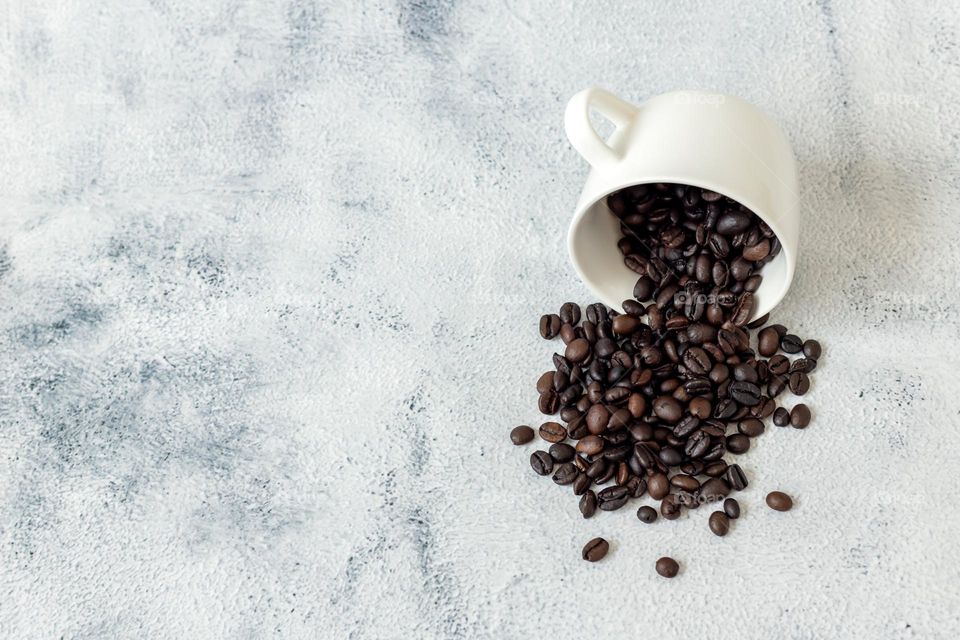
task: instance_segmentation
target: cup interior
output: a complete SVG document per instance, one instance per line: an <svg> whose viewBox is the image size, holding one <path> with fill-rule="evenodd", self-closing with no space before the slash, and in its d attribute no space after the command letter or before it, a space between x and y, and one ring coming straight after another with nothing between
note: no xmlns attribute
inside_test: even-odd
<svg viewBox="0 0 960 640"><path fill-rule="evenodd" d="M568 249L575 268L583 280L598 298L609 307L622 311L623 300L633 299L633 289L639 275L624 266L623 257L617 245L622 235L618 218L610 211L606 203L608 195L626 187L645 183L632 183L609 191L583 209L572 221L568 236ZM774 308L782 299L789 287L792 276L787 247L784 246L779 254L763 267L761 285L755 293L754 318L764 315ZM755 214L770 225L770 219L761 212L751 208ZM777 232L776 227L771 224L772 231Z"/></svg>

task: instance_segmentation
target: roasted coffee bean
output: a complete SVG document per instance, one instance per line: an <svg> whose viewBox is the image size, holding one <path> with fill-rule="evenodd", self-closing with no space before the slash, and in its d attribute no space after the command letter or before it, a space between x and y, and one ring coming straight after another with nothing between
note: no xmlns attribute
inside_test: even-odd
<svg viewBox="0 0 960 640"><path fill-rule="evenodd" d="M613 511L622 507L630 497L628 487L615 485L604 489L597 494L599 509L606 511Z"/></svg>
<svg viewBox="0 0 960 640"><path fill-rule="evenodd" d="M669 467L679 465L683 458L683 455L676 449L667 445L661 449L659 453L659 458L661 462Z"/></svg>
<svg viewBox="0 0 960 640"><path fill-rule="evenodd" d="M670 396L659 396L653 400L653 408L655 415L665 422L673 424L679 421L682 416L682 408L679 402L674 398Z"/></svg>
<svg viewBox="0 0 960 640"><path fill-rule="evenodd" d="M725 478L730 486L737 491L741 491L748 486L748 482L744 473L738 464L733 464L728 467Z"/></svg>
<svg viewBox="0 0 960 640"><path fill-rule="evenodd" d="M692 415L687 415L678 422L672 429L674 435L679 438L685 438L698 429L700 422L698 418Z"/></svg>
<svg viewBox="0 0 960 640"><path fill-rule="evenodd" d="M773 415L773 422L776 426L780 427L784 427L790 424L790 414L788 410L783 407L778 407Z"/></svg>
<svg viewBox="0 0 960 640"><path fill-rule="evenodd" d="M627 409L634 418L642 418L646 412L647 402L645 397L639 393L634 393L629 396L627 403Z"/></svg>
<svg viewBox="0 0 960 640"><path fill-rule="evenodd" d="M738 519L740 515L740 506L737 500L733 498L728 498L724 500L723 509L729 519Z"/></svg>
<svg viewBox="0 0 960 640"><path fill-rule="evenodd" d="M637 512L637 518L642 522L648 524L655 522L658 516L657 511L650 506L644 505L639 508Z"/></svg>
<svg viewBox="0 0 960 640"><path fill-rule="evenodd" d="M568 324L576 326L580 322L581 316L581 309L576 303L570 302L565 302L560 309L559 316L562 322Z"/></svg>
<svg viewBox="0 0 960 640"><path fill-rule="evenodd" d="M683 463L680 467L681 472L686 475L695 476L699 475L703 473L706 465L702 462L698 460L690 460Z"/></svg>
<svg viewBox="0 0 960 640"><path fill-rule="evenodd" d="M773 375L770 380L767 387L767 392L769 396L775 398L787 387L787 378L782 375Z"/></svg>
<svg viewBox="0 0 960 640"><path fill-rule="evenodd" d="M589 562L596 562L604 558L607 554L609 550L609 543L601 537L598 537L591 540L583 547L582 554L582 558Z"/></svg>
<svg viewBox="0 0 960 640"><path fill-rule="evenodd" d="M542 476L548 475L553 471L554 462L550 455L546 451L538 450L531 454L530 459L530 464L535 473Z"/></svg>
<svg viewBox="0 0 960 640"><path fill-rule="evenodd" d="M536 387L538 393L542 394L553 389L553 382L556 371L547 371L541 375L537 382Z"/></svg>
<svg viewBox="0 0 960 640"><path fill-rule="evenodd" d="M642 467L648 470L656 468L656 457L649 445L641 443L634 446L634 456Z"/></svg>
<svg viewBox="0 0 960 640"><path fill-rule="evenodd" d="M697 347L693 347L686 350L683 355L683 363L689 372L696 376L704 375L710 371L713 364L708 354L701 348Z"/></svg>
<svg viewBox="0 0 960 640"><path fill-rule="evenodd" d="M608 423L608 429L613 430L620 429L627 426L632 420L632 416L627 408L620 408L613 412L610 417Z"/></svg>
<svg viewBox="0 0 960 640"><path fill-rule="evenodd" d="M673 578L679 573L679 565L673 558L667 557L661 557L656 561L655 568L657 573L664 578Z"/></svg>
<svg viewBox="0 0 960 640"><path fill-rule="evenodd" d="M539 428L539 434L542 439L552 443L556 443L561 442L566 439L567 435L566 429L563 426L556 422L544 422Z"/></svg>
<svg viewBox="0 0 960 640"><path fill-rule="evenodd" d="M715 511L710 516L708 522L710 530L716 535L722 537L728 533L730 524L729 518L725 512L721 511Z"/></svg>
<svg viewBox="0 0 960 640"><path fill-rule="evenodd" d="M592 483L592 479L584 473L578 473L573 483L573 493L578 496L584 495Z"/></svg>
<svg viewBox="0 0 960 640"><path fill-rule="evenodd" d="M733 376L735 380L757 383L759 379L756 368L748 363L741 363L734 366L733 371Z"/></svg>
<svg viewBox="0 0 960 640"><path fill-rule="evenodd" d="M647 481L647 491L651 497L657 500L661 500L668 495L670 488L670 484L666 474L657 472L650 476Z"/></svg>
<svg viewBox="0 0 960 640"><path fill-rule="evenodd" d="M772 327L766 327L759 332L758 339L758 350L759 354L765 357L773 356L779 348L780 344L780 337L776 330Z"/></svg>
<svg viewBox="0 0 960 640"><path fill-rule="evenodd" d="M729 387L729 394L738 403L745 406L753 406L759 403L761 394L760 388L755 384L744 381L734 380Z"/></svg>
<svg viewBox="0 0 960 640"><path fill-rule="evenodd" d="M778 511L787 511L791 509L793 505L793 502L791 497L785 493L778 491L774 491L767 494L766 499L767 505L771 508Z"/></svg>
<svg viewBox="0 0 960 640"><path fill-rule="evenodd" d="M716 229L717 233L727 236L732 236L746 231L751 226L751 220L749 215L741 211L730 210L725 213L717 220Z"/></svg>
<svg viewBox="0 0 960 640"><path fill-rule="evenodd" d="M710 417L712 410L712 406L709 399L702 397L695 397L689 402L688 410L691 416L701 419L706 419Z"/></svg>
<svg viewBox="0 0 960 640"><path fill-rule="evenodd" d="M591 490L587 490L581 497L579 503L579 508L584 519L589 518L596 514L597 506L597 498L595 492Z"/></svg>
<svg viewBox="0 0 960 640"><path fill-rule="evenodd" d="M643 274L637 281L634 287L633 295L638 301L643 302L651 299L656 285L654 281L649 277Z"/></svg>
<svg viewBox="0 0 960 640"><path fill-rule="evenodd" d="M633 316L625 314L614 317L612 326L614 333L619 336L627 336L631 335L639 329L642 323L639 319Z"/></svg>
<svg viewBox="0 0 960 640"><path fill-rule="evenodd" d="M802 346L802 350L806 358L815 360L819 360L821 353L821 344L815 340L809 339L804 342Z"/></svg>
<svg viewBox="0 0 960 640"><path fill-rule="evenodd" d="M792 362L789 371L792 373L799 372L808 374L816 369L817 361L813 359L805 358L798 358Z"/></svg>
<svg viewBox="0 0 960 640"><path fill-rule="evenodd" d="M571 462L561 464L557 467L553 476L553 481L559 485L568 485L574 482L580 473L576 466Z"/></svg>
<svg viewBox="0 0 960 640"><path fill-rule="evenodd" d="M726 446L728 451L735 454L742 454L749 450L750 446L750 439L746 436L738 433L728 436L726 440Z"/></svg>
<svg viewBox="0 0 960 640"><path fill-rule="evenodd" d="M660 513L665 519L672 520L679 518L681 510L681 506L678 498L676 494L668 494L661 500L660 507Z"/></svg>
<svg viewBox="0 0 960 640"><path fill-rule="evenodd" d="M700 484L694 477L683 474L677 474L670 478L670 485L687 492L693 493L700 489Z"/></svg>
<svg viewBox="0 0 960 640"><path fill-rule="evenodd" d="M630 498L639 498L646 492L646 481L641 477L632 475L625 485L628 490Z"/></svg>
<svg viewBox="0 0 960 640"><path fill-rule="evenodd" d="M803 342L799 337L793 334L788 334L781 337L780 346L785 353L792 354L798 353L802 350Z"/></svg>
<svg viewBox="0 0 960 640"><path fill-rule="evenodd" d="M722 478L716 477L706 480L702 485L700 491L701 499L706 502L711 502L718 501L729 495L731 488L728 482Z"/></svg>
<svg viewBox="0 0 960 640"><path fill-rule="evenodd" d="M569 462L573 460L576 454L574 447L566 443L560 442L551 445L549 449L550 456L558 463Z"/></svg>
<svg viewBox="0 0 960 640"><path fill-rule="evenodd" d="M768 370L771 375L781 375L786 374L789 370L790 362L784 355L774 355L768 362Z"/></svg>
<svg viewBox="0 0 960 640"><path fill-rule="evenodd" d="M721 460L706 465L704 472L708 477L715 478L720 477L724 475L727 469L727 463Z"/></svg>
<svg viewBox="0 0 960 640"><path fill-rule="evenodd" d="M604 447L604 440L597 435L589 435L579 440L576 445L576 450L580 453L591 456L601 453Z"/></svg>
<svg viewBox="0 0 960 640"><path fill-rule="evenodd" d="M804 395L809 389L810 384L808 375L799 371L790 374L788 380L789 388L794 395Z"/></svg>
<svg viewBox="0 0 960 640"><path fill-rule="evenodd" d="M723 398L717 405L714 412L714 417L721 420L726 420L732 418L737 411L737 406L735 401L728 398Z"/></svg>
<svg viewBox="0 0 960 640"><path fill-rule="evenodd" d="M618 404L625 401L629 396L631 392L629 388L625 387L613 387L608 389L604 395L604 401L610 404Z"/></svg>
<svg viewBox="0 0 960 640"><path fill-rule="evenodd" d="M546 314L541 317L539 327L540 335L545 339L553 339L559 334L560 328L562 323L560 317L556 314Z"/></svg>
<svg viewBox="0 0 960 640"><path fill-rule="evenodd" d="M791 409L789 421L792 426L799 429L804 428L808 426L811 418L811 413L807 405L801 403L796 405Z"/></svg>
<svg viewBox="0 0 960 640"><path fill-rule="evenodd" d="M739 327L745 326L748 322L752 315L754 306L754 297L752 293L748 292L744 292L740 296L735 307L731 315L731 322L735 325Z"/></svg>
<svg viewBox="0 0 960 640"><path fill-rule="evenodd" d="M564 355L567 360L574 363L582 363L586 361L590 353L590 343L584 338L578 338L566 346Z"/></svg>
<svg viewBox="0 0 960 640"><path fill-rule="evenodd" d="M552 415L557 413L560 404L559 395L551 387L547 392L540 394L538 402L538 407L541 413L545 415Z"/></svg>
<svg viewBox="0 0 960 640"><path fill-rule="evenodd" d="M685 444L684 451L687 456L691 458L701 458L709 451L711 444L711 438L705 431L701 429L692 434L687 440Z"/></svg>
<svg viewBox="0 0 960 640"><path fill-rule="evenodd" d="M604 457L599 457L590 463L584 471L587 476L597 481L600 477L603 477L608 467L608 462Z"/></svg>
<svg viewBox="0 0 960 640"><path fill-rule="evenodd" d="M522 425L514 428L510 433L510 439L514 445L521 445L526 444L532 441L534 437L534 432L532 428L526 425Z"/></svg>
<svg viewBox="0 0 960 640"><path fill-rule="evenodd" d="M604 405L598 404L594 404L587 413L585 420L590 433L595 435L600 434L607 430L607 426L610 418L610 413Z"/></svg>
<svg viewBox="0 0 960 640"><path fill-rule="evenodd" d="M738 432L752 438L761 435L765 429L763 422L761 420L754 418L748 418L740 421L738 425Z"/></svg>
<svg viewBox="0 0 960 640"><path fill-rule="evenodd" d="M612 445L608 443L605 447L602 456L606 459L613 462L617 462L625 460L632 454L632 448L630 444Z"/></svg>

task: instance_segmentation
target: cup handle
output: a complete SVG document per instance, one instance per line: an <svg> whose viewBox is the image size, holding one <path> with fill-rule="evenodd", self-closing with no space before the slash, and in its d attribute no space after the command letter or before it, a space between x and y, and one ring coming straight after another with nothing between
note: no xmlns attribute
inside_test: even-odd
<svg viewBox="0 0 960 640"><path fill-rule="evenodd" d="M622 100L604 89L594 87L583 90L572 97L566 107L564 120L567 137L572 145L591 166L614 163L622 157L602 139L590 122L589 115L591 107L619 128L630 123L638 108Z"/></svg>

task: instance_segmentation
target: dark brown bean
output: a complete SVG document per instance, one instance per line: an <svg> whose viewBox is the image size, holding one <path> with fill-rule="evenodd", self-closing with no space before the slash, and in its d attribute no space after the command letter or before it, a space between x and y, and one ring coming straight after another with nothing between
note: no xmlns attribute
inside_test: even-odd
<svg viewBox="0 0 960 640"><path fill-rule="evenodd" d="M661 576L667 578L673 578L679 573L679 565L673 558L667 557L661 557L656 561L655 568L657 573Z"/></svg>
<svg viewBox="0 0 960 640"><path fill-rule="evenodd" d="M729 518L724 511L716 511L711 514L709 518L709 529L716 535L722 537L728 533L730 524Z"/></svg>
<svg viewBox="0 0 960 640"><path fill-rule="evenodd" d="M598 537L591 540L583 547L582 554L582 558L589 562L596 562L604 558L607 554L609 550L609 543L601 537Z"/></svg>
<svg viewBox="0 0 960 640"><path fill-rule="evenodd" d="M787 511L791 509L793 505L792 497L780 491L774 491L767 494L766 500L767 505L771 508L778 511Z"/></svg>

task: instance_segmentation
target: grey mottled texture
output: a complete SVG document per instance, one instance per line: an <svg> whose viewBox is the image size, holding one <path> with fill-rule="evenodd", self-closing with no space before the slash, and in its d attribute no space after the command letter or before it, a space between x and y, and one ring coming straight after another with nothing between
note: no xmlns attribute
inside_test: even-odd
<svg viewBox="0 0 960 640"><path fill-rule="evenodd" d="M620 2L331 2L10 0L0 12L0 392L0 632L5 637L158 637L503 638L526 637L955 638L960 632L957 452L960 448L958 259L960 23L955 2ZM570 492L533 476L526 463L533 446L513 448L506 435L515 423L538 423L533 384L552 351L535 333L538 314L567 300L590 301L564 254L564 234L586 167L563 139L560 124L566 98L593 83L634 100L675 88L706 88L741 95L768 110L793 138L801 169L804 221L798 277L775 319L823 341L826 351L810 397L816 419L808 431L770 429L743 460L752 485L741 497L745 515L722 541L708 533L706 508L673 522L641 527L630 510L582 521ZM581 544L597 534L612 540L611 554L596 566L579 560ZM793 493L797 507L786 515L766 510L761 497L774 487ZM665 553L681 560L682 576L668 583L653 574L653 560Z"/></svg>

